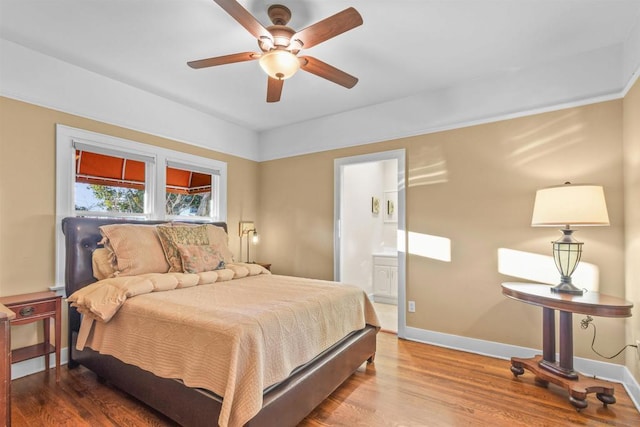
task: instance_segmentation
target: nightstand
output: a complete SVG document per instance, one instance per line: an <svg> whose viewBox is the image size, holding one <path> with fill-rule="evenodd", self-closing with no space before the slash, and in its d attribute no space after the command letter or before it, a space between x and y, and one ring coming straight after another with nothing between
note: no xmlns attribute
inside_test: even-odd
<svg viewBox="0 0 640 427"><path fill-rule="evenodd" d="M10 320L15 319L15 313L0 303L0 394L0 425L11 426L11 367Z"/></svg>
<svg viewBox="0 0 640 427"><path fill-rule="evenodd" d="M502 293L508 297L518 301L539 306L543 309L542 321L543 341L542 339L543 354L530 358L511 357L511 371L516 378L527 370L535 375L535 383L546 388L551 383L568 390L570 403L579 411L587 406L587 394L596 392L596 396L605 406L616 403L613 383L582 375L573 370L573 330L572 313L578 313L588 315L623 318L631 316L632 303L623 299L594 292L578 295L551 292L550 286L541 284L519 283L502 283ZM555 310L559 311L559 361L556 360Z"/></svg>
<svg viewBox="0 0 640 427"><path fill-rule="evenodd" d="M271 267L271 264L269 263L264 263L254 262L254 263L259 265L270 271Z"/></svg>
<svg viewBox="0 0 640 427"><path fill-rule="evenodd" d="M14 363L42 356L45 356L45 369L49 370L49 355L55 352L56 382L60 381L60 358L61 336L61 297L54 292L47 291L34 293L10 296L0 298L0 304L2 304L14 312L16 317L10 321L11 325L20 325L27 324L42 320L44 325L44 342L22 348L12 349L12 362ZM54 319L55 325L55 345L51 345L50 340L50 319Z"/></svg>

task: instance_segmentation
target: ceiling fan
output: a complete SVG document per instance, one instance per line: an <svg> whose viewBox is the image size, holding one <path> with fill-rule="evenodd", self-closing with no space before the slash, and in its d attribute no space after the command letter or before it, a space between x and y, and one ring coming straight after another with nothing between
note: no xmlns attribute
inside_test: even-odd
<svg viewBox="0 0 640 427"><path fill-rule="evenodd" d="M297 32L286 25L291 17L291 12L286 6L275 4L268 7L268 15L273 24L266 28L241 5L236 0L213 0L256 38L261 52L245 52L191 61L187 63L191 68L197 69L245 61L259 60L260 65L268 75L267 94L267 102L278 102L281 97L284 80L292 76L300 69L326 79L347 88L352 88L358 82L357 78L322 61L310 56L297 56L301 49L310 48L358 26L363 23L361 15L352 7L346 9Z"/></svg>

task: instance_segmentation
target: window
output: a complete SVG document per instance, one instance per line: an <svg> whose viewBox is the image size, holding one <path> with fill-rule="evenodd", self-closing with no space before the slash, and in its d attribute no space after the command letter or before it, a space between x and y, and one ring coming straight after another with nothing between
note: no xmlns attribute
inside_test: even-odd
<svg viewBox="0 0 640 427"><path fill-rule="evenodd" d="M109 216L142 218L162 220L166 219L226 221L226 188L227 166L224 162L141 143L60 125L56 127L56 285L54 289L64 288L64 241L61 229L62 218L69 216Z"/></svg>
<svg viewBox="0 0 640 427"><path fill-rule="evenodd" d="M112 155L102 154L91 151L91 147L83 146L75 150L74 208L77 215L106 213L145 214L146 162L129 158L125 153L118 155Z"/></svg>
<svg viewBox="0 0 640 427"><path fill-rule="evenodd" d="M219 173L215 170L204 168L199 168L175 162L168 161L166 168L165 214L169 217L206 217L217 216L218 206L216 202L215 191L217 187Z"/></svg>

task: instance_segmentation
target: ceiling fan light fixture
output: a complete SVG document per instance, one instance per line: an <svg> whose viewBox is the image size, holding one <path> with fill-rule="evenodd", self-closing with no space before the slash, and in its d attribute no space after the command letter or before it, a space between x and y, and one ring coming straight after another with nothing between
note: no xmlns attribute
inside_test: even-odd
<svg viewBox="0 0 640 427"><path fill-rule="evenodd" d="M260 67L268 74L266 102L272 103L280 101L284 80L293 76L299 69L312 74L349 89L359 82L357 78L314 57L297 56L303 48L308 49L364 24L362 17L352 6L311 25L297 32L288 25L292 13L286 6L275 4L268 7L268 15L273 25L265 27L246 9L236 0L214 0L217 4L251 34L257 41L260 52L243 52L186 62L189 67L198 69L259 59Z"/></svg>
<svg viewBox="0 0 640 427"><path fill-rule="evenodd" d="M299 59L295 55L288 51L284 50L273 50L262 55L259 61L261 68L272 78L280 80L288 79L296 73L300 67Z"/></svg>

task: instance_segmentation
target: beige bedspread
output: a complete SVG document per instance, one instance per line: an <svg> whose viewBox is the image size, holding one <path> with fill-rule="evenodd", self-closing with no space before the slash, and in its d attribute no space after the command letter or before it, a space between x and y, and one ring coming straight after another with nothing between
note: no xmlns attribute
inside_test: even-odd
<svg viewBox="0 0 640 427"><path fill-rule="evenodd" d="M101 353L112 355L125 362L136 365L161 377L182 379L187 386L207 389L223 397L222 411L218 422L220 426L241 426L258 413L262 406L262 395L265 388L286 378L296 367L305 363L353 331L361 329L367 324L379 326L377 315L362 289L353 286L301 278L263 274L228 281L150 293L128 298L109 322L95 322L86 344Z"/></svg>

